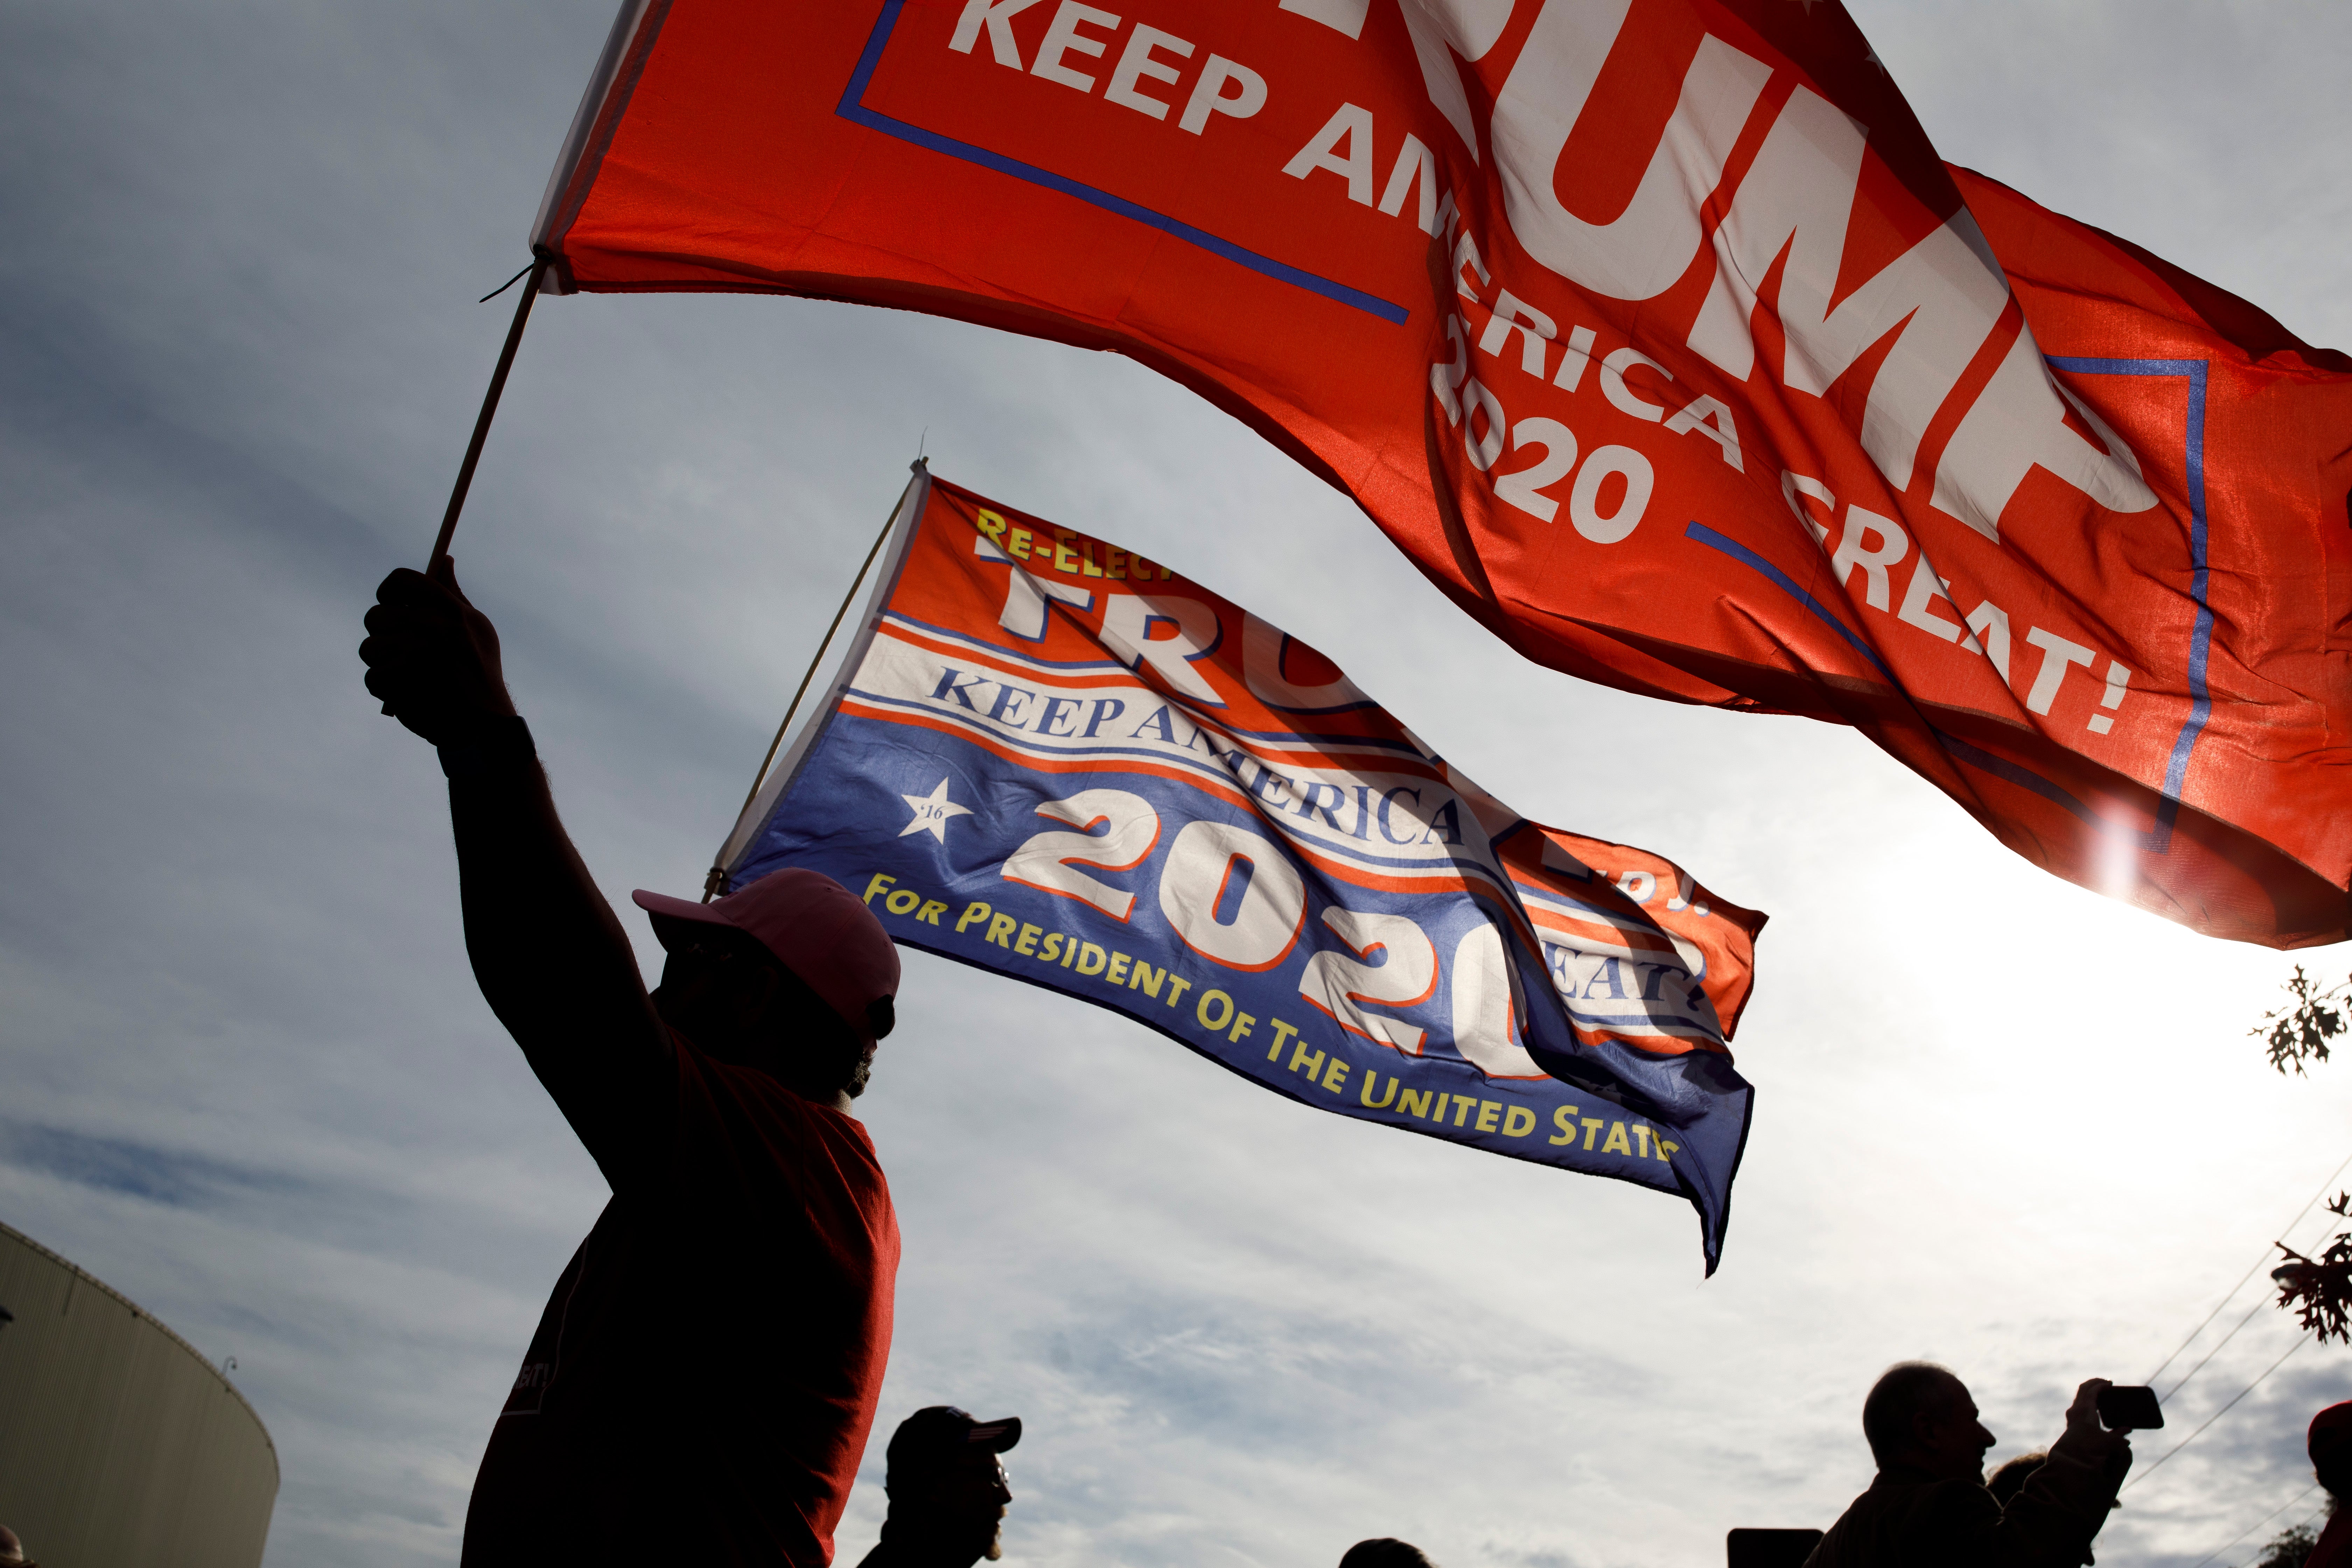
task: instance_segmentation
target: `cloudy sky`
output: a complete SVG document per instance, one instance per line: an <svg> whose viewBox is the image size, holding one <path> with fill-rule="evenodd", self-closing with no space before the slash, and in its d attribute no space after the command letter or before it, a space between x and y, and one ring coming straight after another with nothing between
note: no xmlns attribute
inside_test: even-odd
<svg viewBox="0 0 2352 1568"><path fill-rule="evenodd" d="M1702 1281L1694 1217L1677 1201L1307 1113L1107 1014L911 954L899 1027L865 1100L908 1239L883 1421L940 1400L1027 1419L1006 1539L1012 1563L1325 1566L1359 1536L1402 1534L1452 1568L1713 1564L1731 1526L1826 1524L1869 1477L1858 1402L1885 1363L1927 1354L1962 1371L2008 1452L2049 1440L2076 1380L2147 1377L2351 1152L2352 1062L2282 1080L2245 1035L2291 967L2280 954L2217 943L2042 876L1849 731L1641 702L1523 663L1446 605L1352 508L1227 418L1128 363L904 314L782 300L680 297L549 299L537 311L457 551L468 590L493 616L572 831L606 889L692 891L842 588L845 542L871 536L922 439L941 475L1169 561L1318 646L1485 786L1535 818L1659 850L1771 917L1738 1056L1759 1099L1721 1274ZM239 1366L283 1459L272 1568L451 1563L478 1456L550 1283L605 1197L598 1176L476 995L463 958L442 785L432 754L366 700L352 652L373 582L424 556L507 313L472 300L522 262L524 228L610 16L610 1L0 0L0 1215ZM2351 10L2328 0L1855 0L1854 12L1943 152L2252 298L2315 343L2352 347ZM2126 1497L2101 1561L2189 1568L2251 1527L2223 1563L2311 1509L2299 1433L2313 1408L2352 1394L2352 1352L2307 1347ZM2184 1435L2294 1344L2288 1322L2261 1309L2170 1403ZM880 1519L878 1444L841 1541L853 1563ZM2247 1285L2160 1388L2257 1305Z"/></svg>

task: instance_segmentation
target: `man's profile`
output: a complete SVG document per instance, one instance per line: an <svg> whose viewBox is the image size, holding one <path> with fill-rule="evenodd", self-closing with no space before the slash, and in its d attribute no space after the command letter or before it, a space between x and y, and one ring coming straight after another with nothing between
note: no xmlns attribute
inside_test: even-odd
<svg viewBox="0 0 2352 1568"><path fill-rule="evenodd" d="M383 710L437 748L449 789L467 950L482 993L605 1176L613 1197L556 1283L483 1458L467 1519L462 1562L473 1568L645 1555L665 1563L824 1565L870 1428L889 1342L900 1234L873 1142L848 1112L893 1017L898 957L875 916L837 883L811 870L782 869L708 906L638 892L667 955L660 988L648 994L622 927L572 846L502 677L495 628L466 601L445 559L432 575L395 571L381 584L360 652Z"/></svg>
<svg viewBox="0 0 2352 1568"><path fill-rule="evenodd" d="M2091 1561L2090 1543L2105 1519L2132 1457L2125 1434L2105 1430L2096 1409L2104 1378L2084 1382L2065 1415L2065 1430L2005 1507L1984 1485L1983 1458L1994 1441L1964 1383L1948 1369L1924 1361L1894 1365L1877 1380L1864 1402L1862 1425L1879 1473L1817 1545L1806 1568L2075 1568Z"/></svg>
<svg viewBox="0 0 2352 1568"><path fill-rule="evenodd" d="M983 1559L992 1562L1002 1559L1001 1524L1013 1498L1000 1456L1019 1443L1023 1425L1017 1416L984 1423L953 1405L919 1409L898 1426L887 1448L887 1515L878 1542L858 1568L968 1568Z"/></svg>

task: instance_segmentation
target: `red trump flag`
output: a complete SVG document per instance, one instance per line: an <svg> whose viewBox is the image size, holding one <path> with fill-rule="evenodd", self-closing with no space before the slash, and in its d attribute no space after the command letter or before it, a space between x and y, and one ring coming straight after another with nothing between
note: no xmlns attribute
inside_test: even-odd
<svg viewBox="0 0 2352 1568"><path fill-rule="evenodd" d="M1213 399L1347 492L1454 600L1530 658L1628 691L1855 724L2037 865L2220 936L2293 947L2344 938L2352 858L2345 620L2352 601L2352 360L2304 345L2260 310L2125 243L1942 162L1837 0L627 0L564 149L534 232L552 290L762 290L915 309L1129 355Z"/></svg>

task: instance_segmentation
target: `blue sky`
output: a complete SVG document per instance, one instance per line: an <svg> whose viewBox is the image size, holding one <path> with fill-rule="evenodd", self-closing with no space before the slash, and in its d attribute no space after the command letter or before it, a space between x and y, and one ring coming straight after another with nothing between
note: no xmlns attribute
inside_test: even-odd
<svg viewBox="0 0 2352 1568"><path fill-rule="evenodd" d="M458 541L461 575L493 616L569 823L605 888L693 891L835 600L922 439L942 476L1167 560L1314 644L1493 793L1538 819L1661 851L1772 918L1738 1054L1759 1100L1721 1274L1701 1281L1694 1219L1676 1201L1305 1113L1108 1015L912 955L901 1017L865 1101L908 1241L883 1421L939 1400L1024 1417L1008 1557L1021 1563L1327 1565L1360 1535L1403 1534L1449 1567L1612 1568L1716 1562L1731 1526L1826 1523L1869 1477L1858 1403L1885 1363L1924 1353L1962 1371L2009 1451L2050 1439L2074 1381L2145 1376L2348 1152L2347 1064L2283 1081L2246 1037L2290 961L2206 941L2034 872L1857 736L1824 725L1643 703L1525 664L1444 604L1348 503L1212 408L1126 362L898 313L779 300L677 297L542 300ZM601 1182L475 994L464 962L438 768L359 688L358 615L385 569L422 560L507 316L473 299L508 274L610 13L605 0L464 5L17 3L0 9L0 715L7 811L0 826L0 1218L76 1260L238 1369L284 1462L271 1567L448 1563L480 1446L551 1281L604 1200ZM2352 342L2352 216L2339 163L2352 134L2352 13L2324 4L1869 3L1852 7L1943 152L2252 298L2315 343ZM2307 1483L2299 1433L2313 1408L2352 1393L2345 1350L2307 1348L2127 1497L2102 1557L2188 1568ZM2172 1404L2184 1433L2288 1348L2291 1327L2261 1310ZM852 1563L879 1521L878 1448L842 1538Z"/></svg>

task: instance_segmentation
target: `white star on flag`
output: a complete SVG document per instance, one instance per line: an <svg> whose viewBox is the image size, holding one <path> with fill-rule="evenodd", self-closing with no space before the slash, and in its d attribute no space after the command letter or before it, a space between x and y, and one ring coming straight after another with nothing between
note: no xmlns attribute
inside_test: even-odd
<svg viewBox="0 0 2352 1568"><path fill-rule="evenodd" d="M901 795L914 815L898 837L905 837L919 831L929 831L943 846L946 824L953 817L971 814L971 808L954 803L948 798L949 781L944 777L929 795Z"/></svg>

